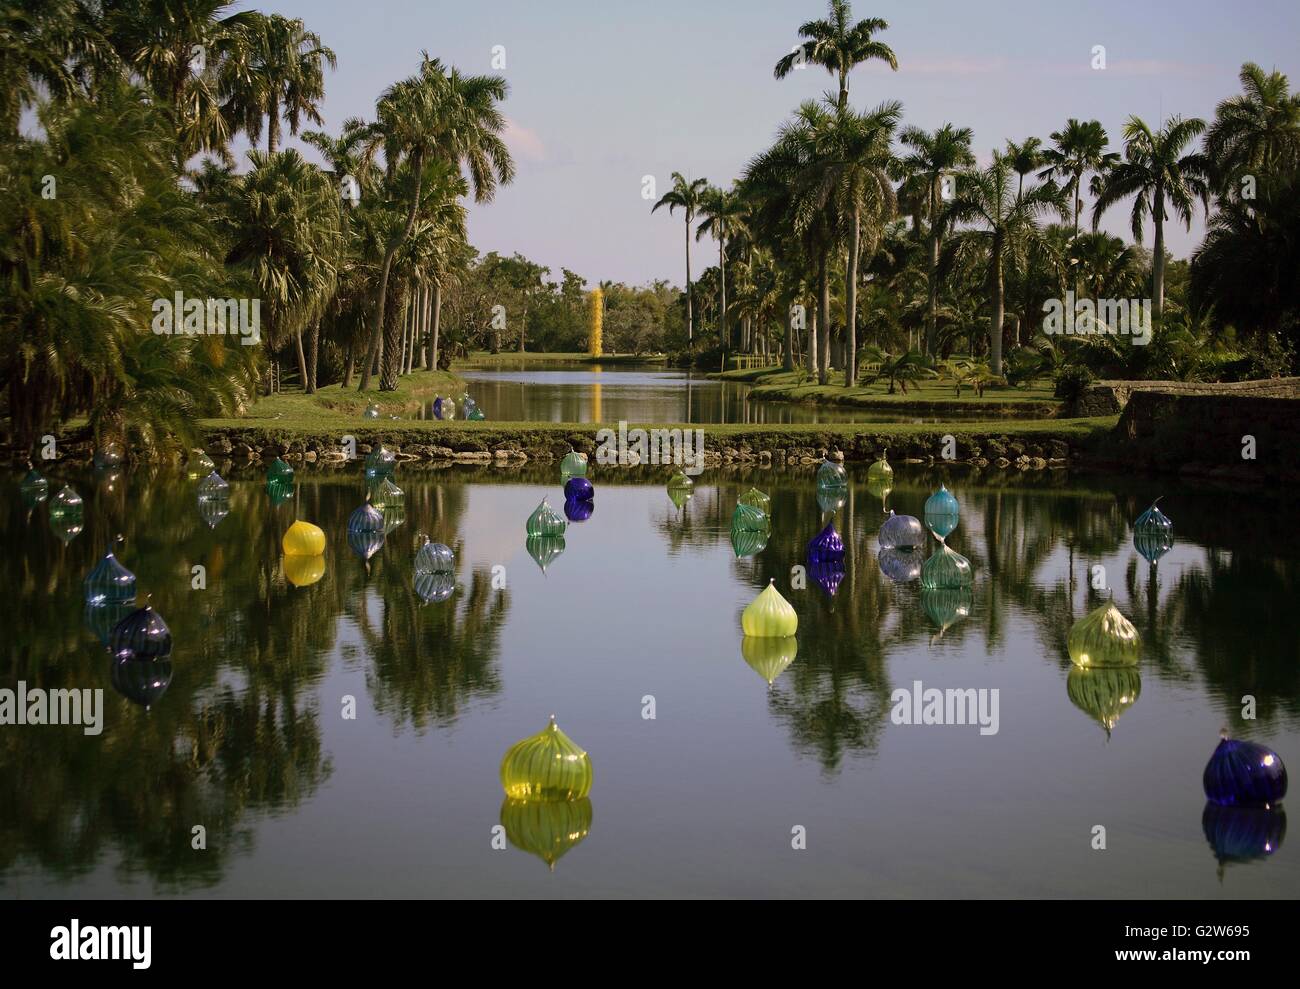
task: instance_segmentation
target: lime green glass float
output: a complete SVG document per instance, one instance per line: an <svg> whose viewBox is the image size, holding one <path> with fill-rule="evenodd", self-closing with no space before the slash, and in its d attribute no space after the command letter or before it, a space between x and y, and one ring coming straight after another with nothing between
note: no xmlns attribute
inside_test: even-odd
<svg viewBox="0 0 1300 989"><path fill-rule="evenodd" d="M544 574L549 566L564 552L566 545L564 535L540 535L536 536L528 536L526 540L526 549L528 553Z"/></svg>
<svg viewBox="0 0 1300 989"><path fill-rule="evenodd" d="M1141 514L1135 523L1133 540L1135 549L1153 566L1172 548L1174 542L1173 533L1173 523L1158 507L1159 497L1147 510Z"/></svg>
<svg viewBox="0 0 1300 989"><path fill-rule="evenodd" d="M795 636L783 637L765 637L744 635L742 639L742 655L746 663L765 680L770 688L779 676L792 664L797 655L797 640Z"/></svg>
<svg viewBox="0 0 1300 989"><path fill-rule="evenodd" d="M61 522L67 520L74 520L80 524L84 514L84 504L80 495L69 485L65 485L51 498L49 506L49 517L52 522Z"/></svg>
<svg viewBox="0 0 1300 989"><path fill-rule="evenodd" d="M766 528L758 529L746 529L733 526L730 532L731 545L737 558L753 557L765 549L770 537L770 529Z"/></svg>
<svg viewBox="0 0 1300 989"><path fill-rule="evenodd" d="M773 578L769 584L742 612L742 631L747 636L778 638L785 638L796 634L798 626L798 618L794 609L775 587L775 582Z"/></svg>
<svg viewBox="0 0 1300 989"><path fill-rule="evenodd" d="M25 505L29 508L33 508L38 504L46 500L48 496L49 481L34 469L29 461L27 465L29 469L20 482L20 493Z"/></svg>
<svg viewBox="0 0 1300 989"><path fill-rule="evenodd" d="M973 595L969 586L955 588L933 588L923 589L920 593L922 606L931 621L938 627L934 639L941 639L947 630L970 615L973 602Z"/></svg>
<svg viewBox="0 0 1300 989"><path fill-rule="evenodd" d="M396 462L396 455L382 443L372 447L364 462L365 478L370 482L393 473Z"/></svg>
<svg viewBox="0 0 1300 989"><path fill-rule="evenodd" d="M301 520L295 520L282 538L282 549L286 556L302 556L313 557L323 555L326 544L325 535L317 525Z"/></svg>
<svg viewBox="0 0 1300 989"><path fill-rule="evenodd" d="M667 492L670 499L676 508L680 510L690 499L693 495L694 481L681 470L672 475L667 486Z"/></svg>
<svg viewBox="0 0 1300 989"><path fill-rule="evenodd" d="M756 488L752 487L738 499L738 504L745 505L758 509L770 520L771 516L771 500L770 496Z"/></svg>
<svg viewBox="0 0 1300 989"><path fill-rule="evenodd" d="M1122 714L1135 704L1141 693L1141 679L1138 670L1132 667L1118 668L1082 668L1073 665L1067 677L1067 694L1071 703L1087 714L1104 728L1108 737Z"/></svg>
<svg viewBox="0 0 1300 989"><path fill-rule="evenodd" d="M118 561L110 545L106 553L86 577L83 583L85 602L90 605L97 606L121 604L134 600L136 589L136 576Z"/></svg>
<svg viewBox="0 0 1300 989"><path fill-rule="evenodd" d="M846 490L848 486L847 474L843 465L828 458L824 458L817 471L816 476L817 487L819 492L840 492Z"/></svg>
<svg viewBox="0 0 1300 989"><path fill-rule="evenodd" d="M201 450L192 450L192 452L186 466L186 473L190 480L198 480L207 476L215 471L216 465L213 459L207 454Z"/></svg>
<svg viewBox="0 0 1300 989"><path fill-rule="evenodd" d="M873 462L867 470L867 483L874 481L878 483L887 483L892 487L894 472L892 466L888 463L887 450L882 453L881 458Z"/></svg>
<svg viewBox="0 0 1300 989"><path fill-rule="evenodd" d="M508 840L514 847L540 858L552 872L560 858L586 838L592 826L592 802L586 797L574 800L544 801L505 798L500 813L500 820Z"/></svg>
<svg viewBox="0 0 1300 989"><path fill-rule="evenodd" d="M370 504L382 512L386 511L389 507L404 508L404 492L389 476L384 475L371 482L368 486Z"/></svg>
<svg viewBox="0 0 1300 989"><path fill-rule="evenodd" d="M770 520L764 511L751 505L739 502L734 509L731 524L732 531L770 532Z"/></svg>
<svg viewBox="0 0 1300 989"><path fill-rule="evenodd" d="M892 491L892 478L878 478L874 479L868 479L867 486L868 492L874 497L878 497L881 502L882 513L887 514L889 510L887 504L888 497Z"/></svg>
<svg viewBox="0 0 1300 989"><path fill-rule="evenodd" d="M549 506L548 500L544 499L529 517L526 523L526 534L530 537L546 537L561 536L565 533L567 524L564 518Z"/></svg>
<svg viewBox="0 0 1300 989"><path fill-rule="evenodd" d="M364 419L375 420L380 418L381 414L378 405L371 403L364 409L363 416Z"/></svg>
<svg viewBox="0 0 1300 989"><path fill-rule="evenodd" d="M522 800L557 801L577 800L589 796L593 780L591 763L587 753L569 738L558 726L553 714L547 726L538 734L519 741L506 752L501 764L500 777L507 798Z"/></svg>
<svg viewBox="0 0 1300 989"><path fill-rule="evenodd" d="M1140 657L1140 636L1136 629L1111 601L1107 601L1074 624L1067 637L1067 647L1071 660L1075 665L1085 669L1097 668L1130 667L1138 665Z"/></svg>
<svg viewBox="0 0 1300 989"><path fill-rule="evenodd" d="M941 542L940 548L923 564L921 572L921 585L923 589L950 589L968 587L973 583L973 568L966 558Z"/></svg>
<svg viewBox="0 0 1300 989"><path fill-rule="evenodd" d="M560 467L562 484L575 476L586 476L588 468L588 459L586 454L571 450L562 459Z"/></svg>
<svg viewBox="0 0 1300 989"><path fill-rule="evenodd" d="M957 526L959 521L959 506L956 498L941 484L940 489L932 494L925 503L924 516L926 524L939 539L946 539Z"/></svg>
<svg viewBox="0 0 1300 989"><path fill-rule="evenodd" d="M266 478L268 491L272 491L276 485L287 485L291 491L295 473L293 468L281 458L277 457L268 467Z"/></svg>

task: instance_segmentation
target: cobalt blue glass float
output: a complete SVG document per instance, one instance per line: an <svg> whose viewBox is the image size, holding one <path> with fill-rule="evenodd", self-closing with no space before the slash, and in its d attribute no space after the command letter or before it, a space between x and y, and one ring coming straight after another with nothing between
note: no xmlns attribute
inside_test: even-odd
<svg viewBox="0 0 1300 989"><path fill-rule="evenodd" d="M582 500L566 497L563 508L565 517L569 522L578 523L588 520L594 512L594 500Z"/></svg>
<svg viewBox="0 0 1300 989"><path fill-rule="evenodd" d="M940 489L930 496L925 503L924 510L925 523L939 539L945 539L957 527L959 519L959 506L956 498L941 484Z"/></svg>
<svg viewBox="0 0 1300 989"><path fill-rule="evenodd" d="M385 534L382 525L382 515L380 516L381 528L377 531L372 531L348 528L347 539L349 547L359 559L366 563L367 572L369 572L369 560L384 546Z"/></svg>
<svg viewBox="0 0 1300 989"><path fill-rule="evenodd" d="M1287 773L1285 767L1277 753L1260 744L1223 737L1209 761L1203 775L1203 785L1207 798L1217 804L1228 806L1268 806L1283 800L1287 790Z"/></svg>
<svg viewBox="0 0 1300 989"><path fill-rule="evenodd" d="M170 631L164 620L150 605L146 605L131 612L114 627L110 636L109 649L116 661L125 658L154 661L168 658L172 650L172 639Z"/></svg>
<svg viewBox="0 0 1300 989"><path fill-rule="evenodd" d="M807 549L807 557L809 565L840 562L844 559L845 552L843 540L832 522L827 524L809 543Z"/></svg>
<svg viewBox="0 0 1300 989"><path fill-rule="evenodd" d="M889 549L907 550L923 546L925 542L925 532L919 520L909 515L896 515L891 511L888 518L883 522L878 535L879 545L882 550Z"/></svg>
<svg viewBox="0 0 1300 989"><path fill-rule="evenodd" d="M952 589L971 586L973 579L973 569L968 559L942 543L939 549L922 565L921 580L922 587L928 589Z"/></svg>
<svg viewBox="0 0 1300 989"><path fill-rule="evenodd" d="M564 483L564 492L566 499L581 501L590 501L594 496L594 488L591 482L584 476L574 476Z"/></svg>
<svg viewBox="0 0 1300 989"><path fill-rule="evenodd" d="M381 443L371 449L364 462L366 481L371 482L388 475L392 474L395 468L396 458L395 454Z"/></svg>
<svg viewBox="0 0 1300 989"><path fill-rule="evenodd" d="M545 575L548 566L565 551L565 540L563 535L529 535L526 540L526 550Z"/></svg>
<svg viewBox="0 0 1300 989"><path fill-rule="evenodd" d="M116 559L111 545L106 553L86 577L84 583L84 594L86 603L92 605L120 604L133 601L136 590L136 577Z"/></svg>
<svg viewBox="0 0 1300 989"><path fill-rule="evenodd" d="M1282 806L1259 807L1224 806L1208 800L1203 810L1202 823L1203 833L1220 865L1220 875L1227 864L1251 862L1269 857L1282 846L1286 832L1286 813Z"/></svg>
<svg viewBox="0 0 1300 989"><path fill-rule="evenodd" d="M819 562L810 562L808 566L808 576L830 597L834 597L846 574L845 566L842 559L833 561Z"/></svg>
<svg viewBox="0 0 1300 989"><path fill-rule="evenodd" d="M1158 509L1158 498L1148 509L1140 515L1134 525L1134 547L1150 564L1154 564L1173 547L1173 522Z"/></svg>
<svg viewBox="0 0 1300 989"><path fill-rule="evenodd" d="M893 582L903 583L918 579L921 575L922 568L925 558L920 548L901 549L897 548L881 549L877 556L878 565L882 573Z"/></svg>
<svg viewBox="0 0 1300 989"><path fill-rule="evenodd" d="M847 488L848 484L847 474L844 467L840 463L824 458L816 473L816 483L819 491L838 492Z"/></svg>
<svg viewBox="0 0 1300 989"><path fill-rule="evenodd" d="M348 526L349 533L382 533L384 528L384 522L382 513L374 507L369 498L350 515Z"/></svg>
<svg viewBox="0 0 1300 989"><path fill-rule="evenodd" d="M454 401L450 398L444 398L439 396L435 398L433 405L433 411L436 419L441 420L450 420L454 419L456 410Z"/></svg>
<svg viewBox="0 0 1300 989"><path fill-rule="evenodd" d="M111 663L110 676L111 685L122 696L134 703L141 705L147 710L157 703L166 692L173 678L173 664L169 658L143 659L128 655L115 656Z"/></svg>

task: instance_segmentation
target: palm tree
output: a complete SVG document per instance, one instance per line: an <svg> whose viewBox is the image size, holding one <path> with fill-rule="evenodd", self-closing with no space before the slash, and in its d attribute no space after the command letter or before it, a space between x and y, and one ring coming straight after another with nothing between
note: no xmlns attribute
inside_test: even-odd
<svg viewBox="0 0 1300 989"><path fill-rule="evenodd" d="M887 22L879 18L867 18L852 24L852 10L847 0L830 0L827 19L807 22L799 28L798 34L806 40L777 62L774 69L774 78L783 79L798 66L806 63L820 66L838 77L839 91L837 105L839 109L847 109L849 72L857 65L870 60L882 60L897 72L898 65L896 55L889 46L874 39L873 35L888 28Z"/></svg>
<svg viewBox="0 0 1300 989"><path fill-rule="evenodd" d="M1200 153L1183 154L1186 146L1206 129L1204 120L1174 116L1155 132L1140 118L1132 115L1124 127L1125 157L1107 172L1099 189L1093 212L1094 228L1106 209L1128 196L1135 196L1131 214L1132 230L1135 240L1141 244L1145 219L1150 214L1154 230L1152 268L1153 317L1157 325L1163 314L1165 262L1164 239L1164 222L1167 217L1166 203L1189 230L1196 198L1208 210L1210 164L1206 156Z"/></svg>
<svg viewBox="0 0 1300 989"><path fill-rule="evenodd" d="M383 147L389 186L405 194L407 214L405 225L385 247L380 269L369 344L359 386L362 391L369 389L371 371L384 335L386 297L393 258L413 229L418 213L426 163L439 160L467 170L477 203L492 200L498 183L508 183L514 178L514 163L501 136L506 121L497 104L506 98L509 84L500 76L464 76L425 54L419 73L388 88L378 102L374 141ZM390 325L380 386L383 391L397 389L396 364L401 325Z"/></svg>
<svg viewBox="0 0 1300 989"><path fill-rule="evenodd" d="M237 35L238 40L223 66L223 90L227 95L223 111L255 142L260 139L264 117L267 125L267 153L274 153L279 142L282 111L291 134L297 135L303 117L319 125L322 121L317 107L324 96L324 64L336 68L335 52L323 45L318 35L307 30L302 19L255 13Z"/></svg>
<svg viewBox="0 0 1300 989"><path fill-rule="evenodd" d="M970 147L973 134L970 128L955 128L951 123L946 123L931 134L917 127L906 128L901 135L902 143L913 150L901 160L901 167L911 175L924 180L926 201L930 225L929 240L929 258L927 280L928 292L925 352L933 355L938 293L938 268L941 242L945 227L942 217L941 182L959 169L974 165L975 159Z"/></svg>
<svg viewBox="0 0 1300 989"><path fill-rule="evenodd" d="M652 213L666 205L670 214L677 208L683 208L686 231L686 281L685 286L688 334L688 349L693 349L694 327L690 257L691 229L696 214L700 207L703 194L708 187L707 179L701 178L689 181L677 171L672 173L673 187L658 200L652 208Z"/></svg>
<svg viewBox="0 0 1300 989"><path fill-rule="evenodd" d="M1241 194L1237 183L1247 174L1263 179L1295 171L1300 165L1300 94L1290 94L1287 76L1276 70L1266 74L1258 65L1248 62L1242 66L1239 76L1244 92L1221 102L1216 109L1215 119L1205 137L1205 152L1213 169L1216 189L1224 195Z"/></svg>
<svg viewBox="0 0 1300 989"><path fill-rule="evenodd" d="M703 219L696 231L696 241L707 235L711 236L718 242L719 258L719 338L722 349L722 370L725 366L729 340L727 320L726 271L726 251L728 239L742 227L745 213L743 201L735 191L727 191L709 185L701 195L698 213Z"/></svg>
<svg viewBox="0 0 1300 989"><path fill-rule="evenodd" d="M1002 376L1002 328L1005 306L1004 263L1007 253L1017 241L1033 239L1037 232L1036 221L1043 213L1054 212L1065 216L1065 192L1049 180L1024 191L1013 188L1011 178L1013 171L1009 160L995 151L992 163L984 170L964 172L959 178L957 196L947 210L954 221L974 223L975 227L963 234L983 242L988 248L988 284L992 292L992 311L990 323L990 365L993 375Z"/></svg>
<svg viewBox="0 0 1300 989"><path fill-rule="evenodd" d="M1105 150L1108 144L1108 134L1097 120L1083 122L1070 117L1065 128L1050 135L1055 145L1044 150L1040 157L1047 166L1040 174L1041 178L1062 180L1064 192L1071 196L1074 222L1074 237L1078 239L1083 177L1091 172L1102 175L1119 161L1119 155ZM1076 277L1075 288L1077 294L1079 285Z"/></svg>
<svg viewBox="0 0 1300 989"><path fill-rule="evenodd" d="M1024 177L1029 173L1041 167L1044 161L1044 156L1041 139L1030 136L1019 144L1007 139L1005 154L1013 170L1019 177L1019 190L1023 190Z"/></svg>

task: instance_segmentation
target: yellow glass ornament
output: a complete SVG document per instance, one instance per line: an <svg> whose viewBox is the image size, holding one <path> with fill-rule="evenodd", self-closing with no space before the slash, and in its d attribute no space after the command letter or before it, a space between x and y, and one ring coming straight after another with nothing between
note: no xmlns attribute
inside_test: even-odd
<svg viewBox="0 0 1300 989"><path fill-rule="evenodd" d="M501 807L500 820L510 844L542 859L553 872L558 860L587 836L592 825L592 805L588 798L566 801L519 800L507 798Z"/></svg>
<svg viewBox="0 0 1300 989"><path fill-rule="evenodd" d="M1103 726L1108 737L1122 714L1140 698L1141 680L1139 672L1133 668L1084 668L1073 667L1067 677L1067 695L1073 704Z"/></svg>
<svg viewBox="0 0 1300 989"><path fill-rule="evenodd" d="M282 541L282 546L286 556L320 556L324 554L326 542L324 532L316 525L297 519L284 534Z"/></svg>
<svg viewBox="0 0 1300 989"><path fill-rule="evenodd" d="M797 632L798 619L794 609L775 587L774 578L769 584L742 613L742 629L745 635L772 638L783 638L792 636Z"/></svg>
<svg viewBox="0 0 1300 989"><path fill-rule="evenodd" d="M521 740L508 750L501 763L500 776L505 794L512 799L547 800L572 800L587 796L592 786L592 768L588 755L559 729L553 714L546 728L537 735Z"/></svg>
<svg viewBox="0 0 1300 989"><path fill-rule="evenodd" d="M326 571L326 565L323 555L312 556L298 555L285 555L284 560L284 571L286 579L296 587L305 587L317 583L324 575Z"/></svg>
<svg viewBox="0 0 1300 989"><path fill-rule="evenodd" d="M770 687L775 680L794 660L797 654L797 640L794 636L780 638L745 635L742 639L742 655L748 665L767 681Z"/></svg>
<svg viewBox="0 0 1300 989"><path fill-rule="evenodd" d="M1075 623L1067 637L1067 648L1072 662L1080 668L1115 667L1137 666L1140 658L1140 637L1135 627L1125 618L1111 600Z"/></svg>

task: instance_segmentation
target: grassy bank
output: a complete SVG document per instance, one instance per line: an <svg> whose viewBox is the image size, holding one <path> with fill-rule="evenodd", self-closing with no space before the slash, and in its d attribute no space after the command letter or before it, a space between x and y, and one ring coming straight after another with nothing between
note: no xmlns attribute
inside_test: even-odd
<svg viewBox="0 0 1300 989"><path fill-rule="evenodd" d="M278 423L293 423L306 428L334 422L349 422L359 419L368 405L376 404L383 415L403 415L415 411L438 395L461 395L465 382L453 373L438 371L417 371L399 378L399 387L394 391L379 391L377 376L372 381L376 387L360 393L354 384L346 388L335 383L320 389L313 396L294 389L259 398L249 409L245 417L238 420L205 420L200 424L205 428L211 428L213 423L252 422L274 420Z"/></svg>

